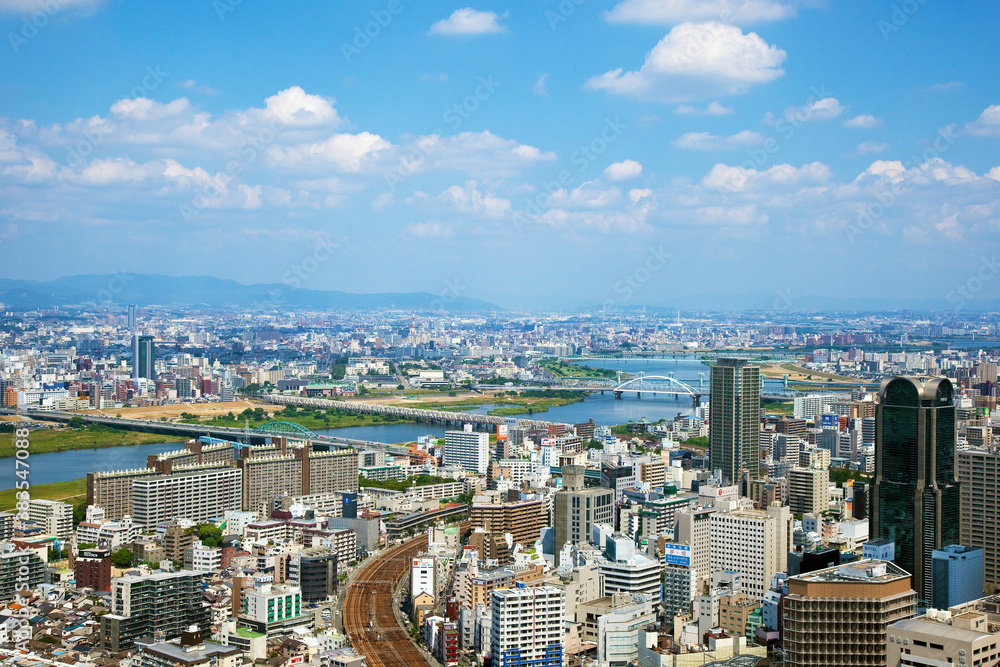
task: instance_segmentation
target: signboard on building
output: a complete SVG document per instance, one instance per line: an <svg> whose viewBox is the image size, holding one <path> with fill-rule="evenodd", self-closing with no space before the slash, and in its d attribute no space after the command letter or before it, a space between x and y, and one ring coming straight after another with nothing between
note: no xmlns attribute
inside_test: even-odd
<svg viewBox="0 0 1000 667"><path fill-rule="evenodd" d="M497 427L497 440L502 442L507 440L508 432L508 428L506 424L498 424Z"/></svg>
<svg viewBox="0 0 1000 667"><path fill-rule="evenodd" d="M667 544L664 549L665 555L665 563L675 565L690 566L692 561L691 551L691 547L687 545Z"/></svg>
<svg viewBox="0 0 1000 667"><path fill-rule="evenodd" d="M821 428L839 428L839 420L838 415L834 414L825 413L821 415Z"/></svg>

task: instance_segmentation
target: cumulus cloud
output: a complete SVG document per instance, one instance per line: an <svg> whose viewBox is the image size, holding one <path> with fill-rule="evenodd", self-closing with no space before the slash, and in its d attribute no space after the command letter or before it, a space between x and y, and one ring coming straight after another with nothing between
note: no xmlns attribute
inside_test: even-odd
<svg viewBox="0 0 1000 667"><path fill-rule="evenodd" d="M696 132L686 133L673 142L676 147L688 150L727 150L762 145L766 138L758 132L745 130L726 137L718 136L705 132Z"/></svg>
<svg viewBox="0 0 1000 667"><path fill-rule="evenodd" d="M613 163L606 168L603 173L605 178L611 181L623 181L635 178L641 175L643 168L641 164L631 159L628 159L621 162Z"/></svg>
<svg viewBox="0 0 1000 667"><path fill-rule="evenodd" d="M885 124L883 120L872 115L863 114L847 120L843 123L844 127L855 129L873 129L881 127Z"/></svg>
<svg viewBox="0 0 1000 667"><path fill-rule="evenodd" d="M540 95L545 96L549 96L546 87L546 81L549 75L547 73L540 76L540 77L533 86L533 92Z"/></svg>
<svg viewBox="0 0 1000 667"><path fill-rule="evenodd" d="M845 111L845 107L835 97L827 97L820 99L811 98L804 106L786 108L781 117L784 121L795 124L828 120L838 117ZM781 121L769 111L763 119L764 124L775 125Z"/></svg>
<svg viewBox="0 0 1000 667"><path fill-rule="evenodd" d="M983 111L977 120L967 124L965 127L967 132L972 135L979 136L995 137L1000 136L1000 105L992 105Z"/></svg>
<svg viewBox="0 0 1000 667"><path fill-rule="evenodd" d="M623 0L603 15L608 22L672 25L688 21L720 20L731 24L758 23L782 20L795 16L796 10L794 3L775 0Z"/></svg>
<svg viewBox="0 0 1000 667"><path fill-rule="evenodd" d="M267 155L271 164L285 168L298 169L313 169L317 167L330 166L341 172L357 172L361 170L363 163L380 151L390 148L391 144L378 135L367 132L356 134L337 134L323 141L283 147L274 146L267 149Z"/></svg>
<svg viewBox="0 0 1000 667"><path fill-rule="evenodd" d="M461 185L454 185L448 188L437 197L438 201L442 202L450 209L460 213L473 215L488 219L498 219L503 218L511 212L511 203L509 199L498 197L492 193L485 193L479 189L475 180L471 180Z"/></svg>
<svg viewBox="0 0 1000 667"><path fill-rule="evenodd" d="M638 71L625 71L621 67L591 78L587 83L590 88L647 100L675 103L746 92L751 86L770 82L785 74L781 67L787 55L784 51L767 43L755 33L745 34L737 27L716 22L701 23L683 23L673 28L649 53Z"/></svg>
<svg viewBox="0 0 1000 667"><path fill-rule="evenodd" d="M500 17L493 11L481 11L470 8L463 8L454 11L448 18L437 21L430 27L430 33L438 35L465 35L492 34L505 32L507 28L499 23Z"/></svg>

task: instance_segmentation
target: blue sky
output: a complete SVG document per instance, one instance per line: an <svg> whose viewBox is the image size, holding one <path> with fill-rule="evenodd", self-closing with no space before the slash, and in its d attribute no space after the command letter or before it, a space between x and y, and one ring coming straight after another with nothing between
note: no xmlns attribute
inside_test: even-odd
<svg viewBox="0 0 1000 667"><path fill-rule="evenodd" d="M692 294L821 295L942 299L992 260L1000 237L1000 92L995 71L1000 10L990 3L757 0L645 0L500 3L382 1L277 3L225 0L176 3L87 0L0 0L0 244L0 276L42 280L63 275L118 272L212 275L248 283L275 282L304 262L310 269L299 286L360 292L421 290L482 298L506 307L603 304L667 306ZM983 298L996 298L995 270L979 290Z"/></svg>

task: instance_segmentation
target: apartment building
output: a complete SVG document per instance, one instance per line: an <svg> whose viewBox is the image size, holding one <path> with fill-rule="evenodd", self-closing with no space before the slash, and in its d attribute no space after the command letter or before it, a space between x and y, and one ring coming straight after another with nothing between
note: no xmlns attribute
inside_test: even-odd
<svg viewBox="0 0 1000 667"><path fill-rule="evenodd" d="M787 555L790 550L790 528L791 516L788 507L772 506L765 511L749 510L713 514L710 519L711 539L711 572L730 570L740 573L744 593L752 600L762 600L774 573L786 571Z"/></svg>
<svg viewBox="0 0 1000 667"><path fill-rule="evenodd" d="M456 465L465 470L482 474L486 474L490 458L489 441L489 433L472 431L471 428L461 431L447 431L445 435L445 443L442 458L443 465Z"/></svg>
<svg viewBox="0 0 1000 667"><path fill-rule="evenodd" d="M129 575L112 579L109 608L110 612L100 618L100 641L102 649L115 653L133 648L137 638L161 631L168 640L180 636L181 632L191 626L207 629L210 621L209 606L202 601L200 572L180 571L172 573L157 573L139 576Z"/></svg>
<svg viewBox="0 0 1000 667"><path fill-rule="evenodd" d="M995 588L1000 587L1000 532L996 528L1000 520L1000 449L957 451L957 473L961 488L960 519L960 544L969 547L983 548L983 576L985 584Z"/></svg>
<svg viewBox="0 0 1000 667"><path fill-rule="evenodd" d="M199 523L204 522L211 518L224 516L225 512L240 509L243 478L240 470L233 468L209 468L200 470L186 470L173 474L138 478L133 481L132 500L135 523L148 529L175 517L186 518Z"/></svg>
<svg viewBox="0 0 1000 667"><path fill-rule="evenodd" d="M492 619L491 646L492 664L496 667L564 667L563 645L565 633L564 628L565 601L563 590L553 587L520 587L496 590L492 594Z"/></svg>
<svg viewBox="0 0 1000 667"><path fill-rule="evenodd" d="M539 537L541 530L546 524L542 499L500 503L492 503L485 497L475 497L471 505L470 520L473 528L481 528L490 533L496 534L511 533L515 542L530 548Z"/></svg>
<svg viewBox="0 0 1000 667"><path fill-rule="evenodd" d="M793 468L789 473L789 485L788 506L792 514L803 514L807 513L820 514L826 513L829 509L830 496L829 483L829 470L825 468L813 467L815 468Z"/></svg>

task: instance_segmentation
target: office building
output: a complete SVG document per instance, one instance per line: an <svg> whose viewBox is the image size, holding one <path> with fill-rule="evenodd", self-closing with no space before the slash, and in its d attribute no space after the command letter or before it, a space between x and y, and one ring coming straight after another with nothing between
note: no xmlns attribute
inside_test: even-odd
<svg viewBox="0 0 1000 667"><path fill-rule="evenodd" d="M932 552L933 590L930 606L936 609L945 609L981 598L984 593L983 566L983 549L958 545L949 545Z"/></svg>
<svg viewBox="0 0 1000 667"><path fill-rule="evenodd" d="M470 425L463 431L447 431L445 435L445 441L442 458L443 465L456 465L465 470L481 474L486 474L490 458L489 441L489 434L485 432L477 432L472 430Z"/></svg>
<svg viewBox="0 0 1000 667"><path fill-rule="evenodd" d="M151 336L139 336L137 341L138 351L138 378L144 378L154 380L156 379L155 358L156 360L154 338Z"/></svg>
<svg viewBox="0 0 1000 667"><path fill-rule="evenodd" d="M326 547L310 547L302 550L293 556L289 564L289 583L301 589L302 599L307 602L319 602L324 601L336 592L338 585L338 575L337 552L333 549Z"/></svg>
<svg viewBox="0 0 1000 667"><path fill-rule="evenodd" d="M960 489L956 474L955 460L957 444L956 410L952 383L946 378L925 379L901 376L883 380L876 418L876 466L872 510L872 538L885 538L895 542L896 564L913 575L913 586L924 601L932 598L932 551L946 545L960 543Z"/></svg>
<svg viewBox="0 0 1000 667"><path fill-rule="evenodd" d="M581 641L597 644L597 665L635 665L638 658L638 631L656 622L655 601L650 595L616 593L605 597L584 602L577 606L575 620L579 625Z"/></svg>
<svg viewBox="0 0 1000 667"><path fill-rule="evenodd" d="M411 561L411 580L410 593L411 599L415 600L420 594L428 594L432 600L437 600L436 579L436 559L432 556L415 556Z"/></svg>
<svg viewBox="0 0 1000 667"><path fill-rule="evenodd" d="M759 478L760 393L761 389L760 368L740 359L720 358L711 370L709 442L710 461L713 469L721 469L725 485L740 481L740 469L748 470L750 480Z"/></svg>
<svg viewBox="0 0 1000 667"><path fill-rule="evenodd" d="M267 629L274 625L281 625L302 618L302 595L300 589L294 586L282 585L273 585L269 583L263 583L252 588L242 588L241 593L241 605L240 618L254 622L258 628Z"/></svg>
<svg viewBox="0 0 1000 667"><path fill-rule="evenodd" d="M53 536L63 541L69 539L73 531L73 508L70 504L53 500L39 499L31 499L29 505L29 518L36 523L44 534Z"/></svg>
<svg viewBox="0 0 1000 667"><path fill-rule="evenodd" d="M565 599L563 590L553 587L518 587L492 591L491 646L492 666L497 667L563 667L563 658Z"/></svg>
<svg viewBox="0 0 1000 667"><path fill-rule="evenodd" d="M201 572L181 571L172 573L157 573L139 576L129 575L112 579L109 608L110 612L100 618L100 640L102 649L116 653L134 648L137 637L153 636L154 632L162 632L165 639L179 637L182 631L193 625L199 628L208 628L210 619L209 606L202 601Z"/></svg>
<svg viewBox="0 0 1000 667"><path fill-rule="evenodd" d="M983 548L984 582L995 589L1000 588L1000 531L996 528L1000 517L1000 450L993 449L988 451L980 450L958 451L958 475L961 487L960 528L960 543L965 546Z"/></svg>
<svg viewBox="0 0 1000 667"><path fill-rule="evenodd" d="M584 467L580 466L563 466L563 490L554 494L554 520L553 524L554 552L558 556L565 544L578 545L589 541L594 523L614 525L614 490L602 488L583 488Z"/></svg>
<svg viewBox="0 0 1000 667"><path fill-rule="evenodd" d="M916 611L917 593L910 588L910 575L894 564L877 561L859 561L788 578L788 592L783 599L782 637L787 667L806 667L884 666L887 658L887 628L892 624L912 617Z"/></svg>
<svg viewBox="0 0 1000 667"><path fill-rule="evenodd" d="M765 511L749 510L713 514L710 518L711 540L711 572L734 571L739 573L743 591L753 601L762 599L772 578L776 573L785 571L787 564L787 555L790 550L791 516L788 507L772 506Z"/></svg>
<svg viewBox="0 0 1000 667"><path fill-rule="evenodd" d="M988 615L979 612L970 611L954 614L941 610L930 609L926 615L896 622L888 626L888 648L887 667L921 667L962 666L995 667L1000 664L1000 633L988 630Z"/></svg>
<svg viewBox="0 0 1000 667"><path fill-rule="evenodd" d="M829 511L830 494L829 487L829 470L825 468L793 468L789 473L789 489L788 504L790 511L793 515L809 513L822 514Z"/></svg>
<svg viewBox="0 0 1000 667"><path fill-rule="evenodd" d="M698 574L692 562L690 548L685 545L667 544L666 549L665 564L663 569L662 600L666 619L671 619L676 615L690 612L692 602L698 594Z"/></svg>
<svg viewBox="0 0 1000 667"><path fill-rule="evenodd" d="M649 595L658 602L661 598L661 588L662 584L660 563L635 552L635 544L630 537L618 533L607 538L605 553L606 559L598 563L599 574L604 578L604 589L606 596L618 593L639 593Z"/></svg>
<svg viewBox="0 0 1000 667"><path fill-rule="evenodd" d="M111 555L110 549L83 549L75 556L73 564L74 574L77 589L88 588L98 591L110 591L112 570Z"/></svg>
<svg viewBox="0 0 1000 667"><path fill-rule="evenodd" d="M491 502L485 497L475 497L471 505L470 520L473 528L481 528L490 533L497 534L511 533L514 541L526 547L531 547L539 537L541 530L547 523L542 500L528 500L497 503Z"/></svg>
<svg viewBox="0 0 1000 667"><path fill-rule="evenodd" d="M135 523L148 529L173 518L187 518L200 524L211 518L223 516L226 512L240 509L242 497L242 473L239 469L214 467L202 470L182 471L173 474L139 478L133 482L133 507Z"/></svg>
<svg viewBox="0 0 1000 667"><path fill-rule="evenodd" d="M676 513L675 535L674 540L679 543L689 545L691 549L691 564L695 569L699 579L706 580L711 576L711 546L712 540L711 517L715 512L714 508L706 507L686 509Z"/></svg>

